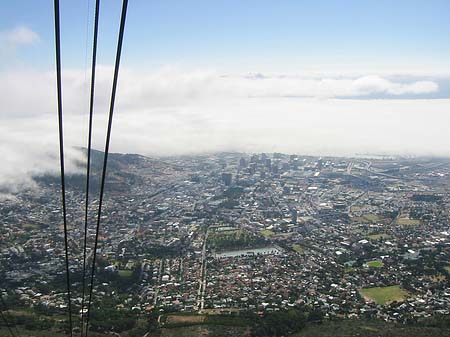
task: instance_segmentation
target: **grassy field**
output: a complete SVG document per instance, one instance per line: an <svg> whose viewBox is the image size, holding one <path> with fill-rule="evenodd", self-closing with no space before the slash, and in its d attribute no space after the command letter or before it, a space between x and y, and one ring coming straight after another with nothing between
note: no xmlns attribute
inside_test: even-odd
<svg viewBox="0 0 450 337"><path fill-rule="evenodd" d="M372 234L367 236L368 239L374 241L381 239L386 239L391 238L391 236L387 234L379 233L381 234Z"/></svg>
<svg viewBox="0 0 450 337"><path fill-rule="evenodd" d="M118 272L119 276L124 277L131 277L133 272L134 271L128 270L118 270Z"/></svg>
<svg viewBox="0 0 450 337"><path fill-rule="evenodd" d="M220 315L201 315L184 313L186 314L175 314L163 315L161 319L162 328L149 336L174 337L195 337L199 336L224 337L228 337L249 336L250 330L250 321L249 321L238 316Z"/></svg>
<svg viewBox="0 0 450 337"><path fill-rule="evenodd" d="M368 288L364 288L360 290L360 294L364 297L365 300L371 300L377 303L377 304L384 305L394 301L402 301L411 296L410 294L401 288L397 284L396 286L380 287Z"/></svg>
<svg viewBox="0 0 450 337"><path fill-rule="evenodd" d="M377 214L369 213L363 215L363 218L367 219L368 221L375 222L380 221L381 219Z"/></svg>
<svg viewBox="0 0 450 337"><path fill-rule="evenodd" d="M416 219L402 218L397 218L395 222L396 225L420 225L421 223L421 221Z"/></svg>
<svg viewBox="0 0 450 337"><path fill-rule="evenodd" d="M206 320L204 315L179 315L173 314L175 315L168 315L165 320L165 323L169 325L184 324L188 324L186 325L193 324L197 324L202 323Z"/></svg>
<svg viewBox="0 0 450 337"><path fill-rule="evenodd" d="M366 263L368 267L373 268L380 268L384 267L384 263L378 260L372 260L374 261L369 261Z"/></svg>
<svg viewBox="0 0 450 337"><path fill-rule="evenodd" d="M444 268L450 275L450 266L445 266Z"/></svg>
<svg viewBox="0 0 450 337"><path fill-rule="evenodd" d="M28 230L26 229L31 230L38 229L39 227L37 225L28 223L27 224L23 224L22 227L23 229Z"/></svg>
<svg viewBox="0 0 450 337"><path fill-rule="evenodd" d="M309 324L304 330L292 336L297 337L439 337L450 336L450 329L446 329L426 327L417 327L385 322L376 320L371 321L349 320L341 320L339 321L326 321L319 325Z"/></svg>
<svg viewBox="0 0 450 337"><path fill-rule="evenodd" d="M292 248L297 252L300 253L304 253L304 250L300 245L296 244L292 244Z"/></svg>
<svg viewBox="0 0 450 337"><path fill-rule="evenodd" d="M175 328L164 328L157 332L149 334L148 337L243 337L250 336L249 328L243 327L224 326L216 325L198 325L196 326L183 327Z"/></svg>
<svg viewBox="0 0 450 337"><path fill-rule="evenodd" d="M362 215L361 216L355 217L351 220L354 222L361 223L373 223L380 222L384 219L383 218L376 214L370 213L366 213Z"/></svg>
<svg viewBox="0 0 450 337"><path fill-rule="evenodd" d="M268 238L275 235L275 232L274 232L270 230L264 229L266 230L262 230L260 231L262 235L266 238Z"/></svg>

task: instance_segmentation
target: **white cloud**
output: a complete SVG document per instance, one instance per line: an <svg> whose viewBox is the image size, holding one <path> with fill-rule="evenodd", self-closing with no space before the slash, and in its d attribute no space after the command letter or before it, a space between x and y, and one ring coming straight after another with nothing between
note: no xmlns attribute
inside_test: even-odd
<svg viewBox="0 0 450 337"><path fill-rule="evenodd" d="M450 99L379 99L375 100L337 99L337 97L355 97L376 94L400 95L432 93L439 89L433 81L396 81L378 76L369 76L354 78L305 78L297 76L226 76L207 70L183 72L173 68L166 68L155 72L137 71L123 68L120 73L111 149L118 152L132 152L150 155L181 154L233 150L240 151L276 151L294 153L350 155L363 152L450 155L450 140L444 127L450 124ZM54 74L35 71L21 72L0 73L0 152L2 159L0 170L0 186L18 187L31 185L30 175L59 172ZM66 146L82 146L86 144L88 86L83 71L71 70L63 73L63 84ZM103 149L112 74L112 68L99 66L96 94L94 148ZM80 159L79 155L67 149L69 157ZM68 170L75 169L68 158Z"/></svg>
<svg viewBox="0 0 450 337"><path fill-rule="evenodd" d="M9 30L0 31L0 45L11 47L17 47L23 45L30 45L40 41L40 35L29 28L25 26L20 26L13 29Z"/></svg>
<svg viewBox="0 0 450 337"><path fill-rule="evenodd" d="M35 116L31 118L11 119L3 121L0 126L0 153L2 157L2 165L0 169L0 189L6 188L11 191L19 190L24 187L34 187L32 176L47 174L57 174L59 171L59 152L57 140L57 121L56 116L47 116ZM71 173L79 171L74 164L75 160L82 160L82 154L69 146L66 150L67 154L67 172ZM74 143L68 134L68 143Z"/></svg>
<svg viewBox="0 0 450 337"><path fill-rule="evenodd" d="M361 95L366 95L382 93L393 95L416 94L424 94L437 92L439 88L435 82L429 81L417 81L410 83L403 83L393 82L378 76L365 76L353 80L352 86L355 91L356 92Z"/></svg>
<svg viewBox="0 0 450 337"><path fill-rule="evenodd" d="M173 97L180 99L208 99L212 97L280 97L288 96L311 97L350 97L377 94L401 95L408 94L427 94L437 92L439 88L435 82L429 81L413 81L406 83L398 82L377 76L366 76L354 78L336 78L324 77L320 78L280 75L265 76L261 74L257 76L224 76L211 71L201 71L186 73L178 72L172 69L165 69L158 72L148 73L130 71L123 74L122 79L131 95L141 95L135 98L153 97L157 102L164 98L173 103Z"/></svg>
<svg viewBox="0 0 450 337"><path fill-rule="evenodd" d="M169 107L196 104L200 102L215 102L219 107L221 101L227 101L231 99L305 97L315 98L360 97L372 95L389 95L398 96L407 94L416 95L424 95L437 92L439 86L433 81L419 81L399 82L375 76L369 76L354 78L305 77L281 75L264 76L232 75L222 75L215 72L202 70L190 72L182 72L172 68L166 68L155 72L124 70L121 75L121 95L120 103L131 109L139 109L153 107ZM100 80L104 87L108 81ZM103 75L107 75L107 69L103 69ZM106 103L107 99L102 99Z"/></svg>
<svg viewBox="0 0 450 337"><path fill-rule="evenodd" d="M193 102L215 101L225 99L302 97L321 98L354 97L378 94L385 94L397 96L408 94L417 95L424 95L437 92L439 88L434 81L418 81L400 82L377 76L366 76L355 78L319 78L279 75L274 76L222 75L212 71L203 70L184 72L171 68L165 68L158 71L151 72L122 69L120 76L120 103L129 108L140 109L144 108L180 106ZM0 116L40 114L55 110L55 75L51 72L26 71L0 72L0 94L4 108L0 108ZM83 71L68 70L63 73L63 93L65 101L65 109L75 113L85 113L87 105L88 82ZM104 112L109 102L112 68L99 66L97 75L96 100ZM78 104L84 100L85 104Z"/></svg>

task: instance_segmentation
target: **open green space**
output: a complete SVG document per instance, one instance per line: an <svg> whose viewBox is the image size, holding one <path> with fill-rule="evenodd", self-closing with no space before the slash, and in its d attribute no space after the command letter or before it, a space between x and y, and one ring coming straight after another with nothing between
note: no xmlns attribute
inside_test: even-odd
<svg viewBox="0 0 450 337"><path fill-rule="evenodd" d="M391 236L387 234L383 233L378 233L380 234L372 234L367 236L368 239L374 241L381 239L387 239L391 238Z"/></svg>
<svg viewBox="0 0 450 337"><path fill-rule="evenodd" d="M363 219L364 218L370 221L375 222L379 221L381 218L376 214L371 213L367 213L363 215Z"/></svg>
<svg viewBox="0 0 450 337"><path fill-rule="evenodd" d="M376 260L371 260L373 261L369 261L366 263L368 267L373 268L381 268L385 265L384 264L382 261Z"/></svg>
<svg viewBox="0 0 450 337"><path fill-rule="evenodd" d="M262 230L260 231L262 235L266 238L268 238L275 235L275 232L274 232L270 230L264 229L266 230Z"/></svg>
<svg viewBox="0 0 450 337"><path fill-rule="evenodd" d="M399 218L395 220L395 224L398 225L420 225L421 223L421 221L416 219L404 218Z"/></svg>
<svg viewBox="0 0 450 337"><path fill-rule="evenodd" d="M243 249L260 247L264 246L267 242L265 238L243 229L239 229L241 230L222 232L214 231L209 233L208 240L208 246L212 249L217 251L221 251L237 249Z"/></svg>
<svg viewBox="0 0 450 337"><path fill-rule="evenodd" d="M124 277L131 277L133 273L133 271L131 270L118 270L118 272L119 276Z"/></svg>
<svg viewBox="0 0 450 337"><path fill-rule="evenodd" d="M304 251L305 251L303 247L302 247L298 244L292 244L292 250L293 248L296 252L300 253L304 253Z"/></svg>
<svg viewBox="0 0 450 337"><path fill-rule="evenodd" d="M249 328L246 327L232 326L208 325L204 325L190 326L185 327L171 328L163 328L156 332L146 335L149 337L201 337L205 336L212 337L241 337L250 336Z"/></svg>
<svg viewBox="0 0 450 337"><path fill-rule="evenodd" d="M366 300L371 300L378 304L383 305L396 301L402 301L411 296L409 293L401 288L397 285L393 286L381 287L366 288L360 289L360 293L364 298Z"/></svg>
<svg viewBox="0 0 450 337"><path fill-rule="evenodd" d="M206 316L204 315L189 314L185 314L181 313L183 314L175 314L165 315L161 317L161 323L164 325L174 326L181 325L193 325L197 324L204 323Z"/></svg>
<svg viewBox="0 0 450 337"><path fill-rule="evenodd" d="M152 336L179 337L213 336L222 337L250 336L251 326L252 322L246 318L234 315L216 315L212 314L202 315L190 313L176 313L176 314L161 315L160 322L162 326L159 330L149 334L148 337Z"/></svg>
<svg viewBox="0 0 450 337"><path fill-rule="evenodd" d="M445 266L444 268L450 275L450 266Z"/></svg>
<svg viewBox="0 0 450 337"><path fill-rule="evenodd" d="M365 213L360 216L354 217L352 219L353 222L361 223L365 223L369 222L370 223L374 223L382 221L383 219L382 217L376 214L370 213Z"/></svg>
<svg viewBox="0 0 450 337"><path fill-rule="evenodd" d="M36 229L40 228L35 224L27 223L25 224L23 224L22 227L27 230L27 229L29 230Z"/></svg>

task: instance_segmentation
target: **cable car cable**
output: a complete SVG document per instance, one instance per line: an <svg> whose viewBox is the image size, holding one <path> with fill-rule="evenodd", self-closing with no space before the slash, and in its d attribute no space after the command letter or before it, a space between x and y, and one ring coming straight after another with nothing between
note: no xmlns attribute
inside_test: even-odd
<svg viewBox="0 0 450 337"><path fill-rule="evenodd" d="M64 153L63 119L62 100L61 62L60 26L60 15L59 0L54 0L55 38L56 75L57 81L57 104L58 116L59 138L60 167L61 181L62 204L63 210L64 239L65 253L66 277L68 302L70 336L73 336L72 325L72 316L71 297L70 280L69 257L68 250L67 219L65 191L65 176Z"/></svg>
<svg viewBox="0 0 450 337"><path fill-rule="evenodd" d="M100 192L98 213L97 216L97 222L94 247L93 256L91 275L90 286L86 324L86 336L88 335L90 312L94 282L96 256L98 244L99 231L100 227L103 198L105 185L107 164L110 142L112 125L116 94L122 47L128 0L123 0L121 17L118 40L115 64L114 74L111 95L109 114L104 154L103 168L102 172Z"/></svg>
<svg viewBox="0 0 450 337"><path fill-rule="evenodd" d="M93 44L92 56L91 77L90 92L89 115L88 140L87 157L86 182L85 209L84 237L83 256L83 269L82 274L83 278L82 289L81 321L81 336L83 336L84 328L84 310L85 298L86 276L86 260L87 240L89 200L90 178L91 155L92 141L93 110L94 105L95 83L96 68L97 48L99 13L100 0L96 0L95 9L94 29Z"/></svg>

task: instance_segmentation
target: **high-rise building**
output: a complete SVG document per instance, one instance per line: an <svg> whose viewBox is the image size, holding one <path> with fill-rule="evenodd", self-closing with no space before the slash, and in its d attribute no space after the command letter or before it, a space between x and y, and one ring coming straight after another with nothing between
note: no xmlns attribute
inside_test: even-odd
<svg viewBox="0 0 450 337"><path fill-rule="evenodd" d="M296 209L292 209L291 212L291 221L293 224L297 224L297 220L298 220L297 218L298 214L297 216L297 211Z"/></svg>
<svg viewBox="0 0 450 337"><path fill-rule="evenodd" d="M230 173L224 172L221 177L223 182L225 185L226 186L230 186L232 182L232 174Z"/></svg>
<svg viewBox="0 0 450 337"><path fill-rule="evenodd" d="M252 175L256 173L256 168L257 166L255 162L252 162L249 166L250 175L251 173Z"/></svg>
<svg viewBox="0 0 450 337"><path fill-rule="evenodd" d="M271 167L271 170L273 174L278 174L279 172L279 167L280 161L278 160L274 160Z"/></svg>
<svg viewBox="0 0 450 337"><path fill-rule="evenodd" d="M296 170L298 169L300 164L298 158L293 159L290 163L291 165L292 170L293 169Z"/></svg>
<svg viewBox="0 0 450 337"><path fill-rule="evenodd" d="M257 163L259 160L258 156L255 154L256 155L252 155L250 161L252 163Z"/></svg>
<svg viewBox="0 0 450 337"><path fill-rule="evenodd" d="M264 162L265 167L269 170L267 171L271 171L271 167L272 165L271 160L270 158L266 158Z"/></svg>
<svg viewBox="0 0 450 337"><path fill-rule="evenodd" d="M319 158L317 162L317 167L320 171L323 167L323 159L321 158Z"/></svg>
<svg viewBox="0 0 450 337"><path fill-rule="evenodd" d="M260 173L260 175L261 179L265 179L266 177L266 172L263 168Z"/></svg>

